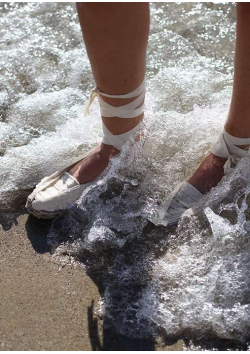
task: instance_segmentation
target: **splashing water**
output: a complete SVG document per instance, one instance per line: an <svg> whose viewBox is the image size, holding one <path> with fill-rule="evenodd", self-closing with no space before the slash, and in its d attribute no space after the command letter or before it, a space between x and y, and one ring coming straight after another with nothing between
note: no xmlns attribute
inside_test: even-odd
<svg viewBox="0 0 250 354"><path fill-rule="evenodd" d="M147 221L159 201L192 173L222 129L231 97L235 24L235 9L233 4L193 3L152 3L151 8L151 32L148 49L146 112L147 138L142 154L138 146L138 158L127 167L123 166L127 149L121 157L113 159L110 168L83 195L75 207L63 214L54 221L48 240L54 248L54 255L83 262L90 273L102 274L103 296L103 311L117 331L128 336L146 338L162 331L169 337L183 337L195 339L211 337L247 343L250 323L249 304L250 289L249 276L250 263L249 236L250 224L248 208L250 200L250 178L249 157L245 158L202 201L197 213L180 221L177 227L155 227ZM24 202L27 194L43 176L48 175L71 161L74 157L96 145L102 137L98 105L94 103L89 117L83 117L82 108L90 89L94 85L74 5L65 3L1 3L0 8L1 15L0 88L0 211L12 211Z"/></svg>

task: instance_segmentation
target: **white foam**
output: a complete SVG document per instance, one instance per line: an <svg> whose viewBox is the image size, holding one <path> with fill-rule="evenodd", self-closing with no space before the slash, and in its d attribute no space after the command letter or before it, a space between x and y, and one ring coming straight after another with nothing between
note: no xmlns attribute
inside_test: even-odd
<svg viewBox="0 0 250 354"><path fill-rule="evenodd" d="M244 200L241 207L237 207L237 222L218 215L208 206L203 209L210 225L202 224L202 230L200 225L190 219L185 228L181 229L178 236L180 238L178 246L171 249L159 260L155 262L153 269L153 280L144 292L142 299L142 311L154 321L165 329L167 335L172 335L189 333L196 337L203 334L216 335L221 338L228 339L236 339L244 342L248 340L249 326L249 273L250 259L248 234L245 229L246 217L245 212L248 208L246 200L250 190L249 178L250 174L249 159L245 159L230 176L226 177L223 183L216 187L207 198L206 204L214 208L216 204L220 204L216 211L227 209L229 201L225 202L233 189L235 194L230 197L235 204L240 195L244 195ZM234 184L238 178L241 182L236 188Z"/></svg>

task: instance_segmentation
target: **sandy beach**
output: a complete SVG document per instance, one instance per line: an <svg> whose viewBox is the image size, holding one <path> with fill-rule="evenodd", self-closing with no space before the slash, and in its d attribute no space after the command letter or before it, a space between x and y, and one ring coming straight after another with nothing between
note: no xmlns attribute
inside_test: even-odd
<svg viewBox="0 0 250 354"><path fill-rule="evenodd" d="M104 330L102 320L95 316L95 307L100 299L98 288L82 269L66 266L62 268L53 260L46 242L46 235L50 226L50 221L39 220L24 214L18 217L15 224L11 226L4 223L0 233L0 265L1 269L0 284L1 292L0 315L0 347L1 351L12 350L141 350L182 350L183 346L182 341L172 346L166 346L161 343L143 340L134 340L121 336L108 329Z"/></svg>

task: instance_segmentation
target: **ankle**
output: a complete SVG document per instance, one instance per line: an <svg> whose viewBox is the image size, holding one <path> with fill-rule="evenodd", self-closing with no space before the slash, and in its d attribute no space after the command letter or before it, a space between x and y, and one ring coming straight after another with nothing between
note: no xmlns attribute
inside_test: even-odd
<svg viewBox="0 0 250 354"><path fill-rule="evenodd" d="M203 161L193 175L189 178L187 182L194 186L198 190L203 194L209 192L211 188L216 186L224 175L224 169L223 167L227 159L216 156L211 152Z"/></svg>
<svg viewBox="0 0 250 354"><path fill-rule="evenodd" d="M103 159L108 159L112 156L114 156L120 153L120 151L111 145L106 145L108 144L101 143L99 147L97 152L100 158Z"/></svg>
<svg viewBox="0 0 250 354"><path fill-rule="evenodd" d="M247 129L242 129L244 128L240 126L230 122L226 122L224 128L226 132L234 137L241 138L249 138L250 136L250 130L248 133Z"/></svg>
<svg viewBox="0 0 250 354"><path fill-rule="evenodd" d="M241 127L234 126L234 124L230 123L226 123L224 128L226 132L234 137L239 138L245 139L246 138L250 138L250 132L248 133L249 132L245 129L244 131ZM245 150L249 149L250 145L250 144L246 145L246 144L244 145L234 145L236 146L244 150Z"/></svg>
<svg viewBox="0 0 250 354"><path fill-rule="evenodd" d="M212 153L211 152L212 158L212 164L218 167L220 167L224 166L225 162L226 164L227 159L222 157L217 156Z"/></svg>
<svg viewBox="0 0 250 354"><path fill-rule="evenodd" d="M104 124L109 131L113 134L116 135L123 134L133 129L134 128L143 120L144 116L144 112L143 112L136 117L130 119L119 117L112 117L112 120L102 115L102 119ZM106 103L111 106L116 108L119 107L124 107L129 104L135 101L136 97L125 98L109 97L103 96L101 93L101 99ZM143 105L144 101L144 99L139 105L137 108L141 107Z"/></svg>

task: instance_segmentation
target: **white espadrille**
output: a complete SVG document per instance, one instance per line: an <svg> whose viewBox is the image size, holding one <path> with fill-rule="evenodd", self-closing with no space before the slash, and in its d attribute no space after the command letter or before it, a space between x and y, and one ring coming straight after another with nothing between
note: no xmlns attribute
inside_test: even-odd
<svg viewBox="0 0 250 354"><path fill-rule="evenodd" d="M68 172L74 165L88 156L92 152L90 152L79 157L69 165L47 177L43 178L32 193L28 197L26 205L28 212L40 218L53 218L63 211L72 207L82 194L84 190L95 182L90 182L85 184L81 184L71 175ZM101 115L110 118L134 118L140 115L144 110L145 86L145 81L134 91L123 95L112 95L101 92L98 88L93 90L85 109L85 115L89 114L89 108L93 100L97 95L100 105ZM142 129L140 122L137 126L124 134L114 135L103 125L103 143L107 145L111 145L121 151L123 146L128 140ZM133 102L119 107L113 107L102 100L100 96L124 99L132 98L136 98Z"/></svg>
<svg viewBox="0 0 250 354"><path fill-rule="evenodd" d="M53 218L57 215L63 210L71 208L84 191L91 183L87 183L82 185L71 175L67 172L70 168L83 159L87 157L91 153L88 153L80 156L69 165L54 173L48 177L43 178L33 191L29 196L26 203L26 207L28 212L39 218Z"/></svg>
<svg viewBox="0 0 250 354"><path fill-rule="evenodd" d="M169 225L177 223L180 218L189 210L191 212L192 207L203 197L203 194L193 186L186 181L178 186L162 204L151 219L151 221L157 225ZM213 154L219 157L226 158L227 160L224 166L224 173L226 174L231 167L236 164L242 157L246 156L247 152L245 149L240 148L236 145L244 146L245 145L250 145L250 138L238 138L228 134L224 129L218 139L212 146L210 150Z"/></svg>

